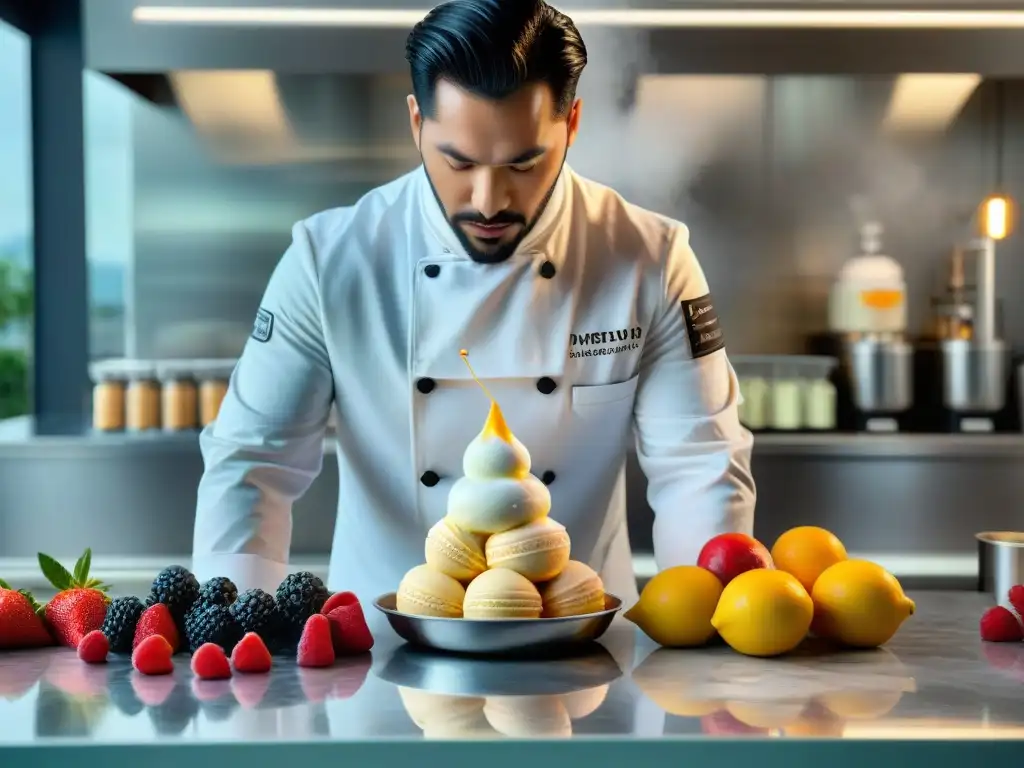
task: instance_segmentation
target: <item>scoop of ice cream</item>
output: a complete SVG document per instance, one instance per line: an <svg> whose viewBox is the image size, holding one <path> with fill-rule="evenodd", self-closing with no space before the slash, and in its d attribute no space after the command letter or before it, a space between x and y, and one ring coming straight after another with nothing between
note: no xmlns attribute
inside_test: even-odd
<svg viewBox="0 0 1024 768"><path fill-rule="evenodd" d="M466 589L466 596L463 607L464 617L470 619L539 618L542 610L542 599L537 589L526 577L507 569L498 568L485 571L473 580Z"/></svg>
<svg viewBox="0 0 1024 768"><path fill-rule="evenodd" d="M487 539L485 547L487 566L491 568L501 567L516 571L535 583L548 581L559 575L570 559L570 538L564 526L547 516L522 526L492 536Z"/></svg>
<svg viewBox="0 0 1024 768"><path fill-rule="evenodd" d="M425 553L426 563L433 568L461 582L469 582L487 568L483 546L484 542L483 537L463 530L446 517L437 523L429 530L425 543Z"/></svg>
<svg viewBox="0 0 1024 768"><path fill-rule="evenodd" d="M461 583L449 576L426 565L419 565L407 572L400 583L396 597L396 607L399 612L415 615L448 618L460 618L463 613L463 602L465 595L465 590Z"/></svg>
<svg viewBox="0 0 1024 768"><path fill-rule="evenodd" d="M465 450L463 462L464 476L455 481L449 493L447 514L451 521L468 532L483 534L499 533L545 517L551 509L550 491L540 480L530 473L531 463L528 450L511 432L497 404L492 402L490 413L483 429Z"/></svg>
<svg viewBox="0 0 1024 768"><path fill-rule="evenodd" d="M578 561L570 561L558 576L545 584L541 591L543 602L543 616L547 618L566 617L599 612L605 609L605 596L603 583L599 575L587 565Z"/></svg>

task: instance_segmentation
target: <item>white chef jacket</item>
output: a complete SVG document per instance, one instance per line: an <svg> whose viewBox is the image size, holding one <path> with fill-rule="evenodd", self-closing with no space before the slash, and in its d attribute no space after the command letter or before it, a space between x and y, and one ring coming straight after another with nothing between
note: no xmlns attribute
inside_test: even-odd
<svg viewBox="0 0 1024 768"><path fill-rule="evenodd" d="M627 606L638 598L625 512L625 458L633 439L655 517L653 537L657 568L694 563L705 540L724 531L752 532L756 491L749 467L753 436L738 423L739 384L727 357L707 281L689 244L685 225L627 203L612 190L580 176L565 166L540 220L510 258L499 264L479 264L465 253L434 196L423 167L368 193L352 206L322 212L294 225L291 243L269 281L252 331L231 378L218 418L199 437L206 468L198 490L192 567L200 579L227 575L242 589L260 587L272 593L288 571L293 505L322 469L324 435L332 406L336 409L339 498L328 580L331 590L352 590L365 605L397 587L406 570L424 561L424 536L445 513L449 489L462 472L463 451L484 425L490 403L459 358L463 349L532 457L532 472L550 486L552 518L567 526L573 558L590 564Z"/></svg>

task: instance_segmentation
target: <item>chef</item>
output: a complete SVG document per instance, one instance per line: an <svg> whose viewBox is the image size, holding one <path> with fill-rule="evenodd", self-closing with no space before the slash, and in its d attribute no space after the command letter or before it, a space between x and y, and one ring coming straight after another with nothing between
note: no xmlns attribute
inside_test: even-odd
<svg viewBox="0 0 1024 768"><path fill-rule="evenodd" d="M485 422L489 404L459 355L462 348L532 458L532 472L550 488L553 516L570 532L573 558L590 564L627 606L638 598L625 511L625 461L632 445L648 481L657 568L694 563L703 542L722 531L752 532L755 490L749 467L752 437L738 422L739 391L714 301L683 224L630 204L612 190L577 175L565 161L582 123L576 85L586 62L586 48L570 18L541 1L455 0L435 8L412 30L406 46L413 87L408 103L412 137L423 159L420 167L354 202L301 220L267 287L217 419L200 436L205 469L198 491L192 567L201 579L227 575L242 589L260 587L272 593L288 571L293 506L321 471L329 414L336 410L339 499L327 586L355 592L365 604L397 587L403 573L424 560L424 539L430 526L445 515L449 489L462 473L463 451Z"/></svg>

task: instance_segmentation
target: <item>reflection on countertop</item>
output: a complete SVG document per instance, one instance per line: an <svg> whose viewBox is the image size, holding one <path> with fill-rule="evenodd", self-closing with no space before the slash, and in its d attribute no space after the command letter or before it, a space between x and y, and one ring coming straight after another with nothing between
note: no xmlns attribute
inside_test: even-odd
<svg viewBox="0 0 1024 768"><path fill-rule="evenodd" d="M840 651L810 642L788 657L766 660L743 657L720 645L699 650L660 650L627 623L618 620L600 642L569 658L516 661L475 659L430 653L401 644L376 614L370 616L377 641L372 653L341 660L331 669L307 670L281 658L270 675L236 676L228 681L204 682L193 679L185 656L179 656L173 676L145 678L132 670L127 659L113 658L105 666L84 666L70 650L12 652L0 654L0 764L8 747L84 740L92 744L336 741L431 739L530 739L608 737L620 740L738 737L915 740L1024 738L1024 644L984 644L977 638L977 619L989 602L978 593L913 593L919 611L886 648L860 652Z"/></svg>

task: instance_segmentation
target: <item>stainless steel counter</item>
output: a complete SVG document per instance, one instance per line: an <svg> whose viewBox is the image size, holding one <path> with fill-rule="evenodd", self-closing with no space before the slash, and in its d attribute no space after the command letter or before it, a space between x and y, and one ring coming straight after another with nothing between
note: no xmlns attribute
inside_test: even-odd
<svg viewBox="0 0 1024 768"><path fill-rule="evenodd" d="M807 765L826 757L831 765L896 765L885 756L908 759L898 748L910 744L919 759L934 751L938 766L957 753L971 759L967 764L992 764L1006 739L1024 739L1024 644L985 644L977 636L977 621L988 602L976 593L912 593L919 610L886 648L867 652L844 652L809 643L790 656L766 661L743 657L722 646L699 650L661 650L620 619L598 644L574 659L525 661L483 661L416 651L402 644L371 609L376 645L371 654L343 660L327 670L304 670L281 658L269 676L237 676L229 681L206 683L194 680L182 655L172 676L147 678L132 671L124 658L94 668L80 663L70 650L0 653L0 765L8 767L55 765L47 748L72 745L87 749L75 758L89 764L102 753L103 765L171 765L170 759L152 746L183 748L170 754L191 764L252 765L240 759L271 755L296 762L305 759L302 750L320 748L319 756L431 759L425 742L487 739L488 767L508 764L521 740L556 739L580 746L580 752L536 751L529 758L531 766L555 765L556 755L584 757L593 764L612 765L628 756L632 764L668 758L729 758L756 744L757 764ZM445 743L444 764L469 764L468 755ZM347 751L323 752L327 746L345 746ZM958 741L976 741L960 753Z"/></svg>

